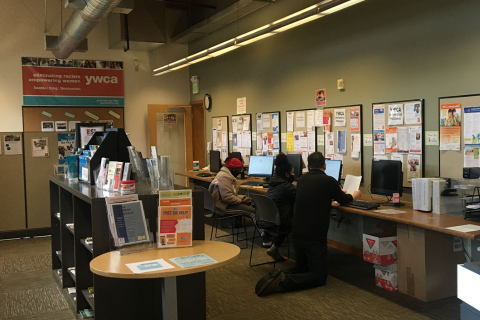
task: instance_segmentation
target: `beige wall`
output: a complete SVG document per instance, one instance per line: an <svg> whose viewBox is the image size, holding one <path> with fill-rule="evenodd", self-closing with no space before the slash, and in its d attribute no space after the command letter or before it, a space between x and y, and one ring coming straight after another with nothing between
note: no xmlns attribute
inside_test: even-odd
<svg viewBox="0 0 480 320"><path fill-rule="evenodd" d="M91 33L88 38L89 51L85 53L73 53L71 59L95 59L124 61L125 95L125 123L126 131L131 133L130 138L132 144L145 155L148 149L147 104L189 104L189 91L188 68L160 77L152 77L152 70L157 67L169 62L185 57L187 53L187 46L165 45L156 50L150 52L132 51L125 53L121 50L108 50L108 30L106 21L102 21ZM0 4L0 32L1 36L0 45L0 132L15 131L22 131L22 91L21 56L46 57L53 57L52 53L44 50L44 1L38 0L2 0ZM47 14L47 26L48 34L57 35L60 31L60 13L62 0L47 0L48 9ZM63 22L65 22L72 11L63 9ZM136 73L133 62L134 58L139 60L140 70Z"/></svg>

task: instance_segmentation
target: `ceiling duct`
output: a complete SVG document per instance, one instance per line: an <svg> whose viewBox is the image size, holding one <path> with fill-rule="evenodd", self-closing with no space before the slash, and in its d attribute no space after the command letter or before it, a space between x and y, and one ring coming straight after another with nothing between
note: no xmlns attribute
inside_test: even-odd
<svg viewBox="0 0 480 320"><path fill-rule="evenodd" d="M49 48L47 43L47 50L53 51L54 56L60 59L66 59L75 51L77 47L86 37L90 32L98 23L101 19L106 17L122 0L87 0L85 7L81 10L77 10L72 13L65 26L56 40L56 43Z"/></svg>

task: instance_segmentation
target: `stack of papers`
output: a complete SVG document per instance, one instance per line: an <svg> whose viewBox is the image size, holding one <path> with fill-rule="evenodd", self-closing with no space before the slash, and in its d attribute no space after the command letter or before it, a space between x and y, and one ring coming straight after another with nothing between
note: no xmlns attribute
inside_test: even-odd
<svg viewBox="0 0 480 320"><path fill-rule="evenodd" d="M343 190L346 191L347 195L348 194L354 195L352 194L359 189L362 177L363 176L355 176L347 174L343 187Z"/></svg>

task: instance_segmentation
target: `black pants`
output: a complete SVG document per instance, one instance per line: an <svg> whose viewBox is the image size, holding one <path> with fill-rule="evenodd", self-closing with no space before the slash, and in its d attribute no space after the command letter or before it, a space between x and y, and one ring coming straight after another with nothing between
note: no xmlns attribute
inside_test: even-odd
<svg viewBox="0 0 480 320"><path fill-rule="evenodd" d="M286 291L292 291L311 288L325 285L328 274L328 268L327 247L326 243L296 240L294 238L293 242L295 253L296 264L295 267L285 270L285 279L281 286Z"/></svg>

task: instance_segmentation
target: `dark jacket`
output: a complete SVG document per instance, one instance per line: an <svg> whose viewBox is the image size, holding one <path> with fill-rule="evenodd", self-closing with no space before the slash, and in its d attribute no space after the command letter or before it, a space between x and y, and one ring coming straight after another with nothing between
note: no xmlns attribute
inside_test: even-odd
<svg viewBox="0 0 480 320"><path fill-rule="evenodd" d="M279 211L281 219L281 230L285 230L285 232L289 232L293 214L293 209L296 197L296 188L292 184L281 178L277 176L274 176L269 183L269 187L266 196L274 201Z"/></svg>
<svg viewBox="0 0 480 320"><path fill-rule="evenodd" d="M314 169L307 173L302 175L299 179L297 185L297 193L295 202L294 211L292 235L295 240L327 242L327 234L329 229L331 205L332 199L342 204L344 204L353 200L352 195L346 194L342 191L338 182L333 178L326 175L323 171Z"/></svg>

